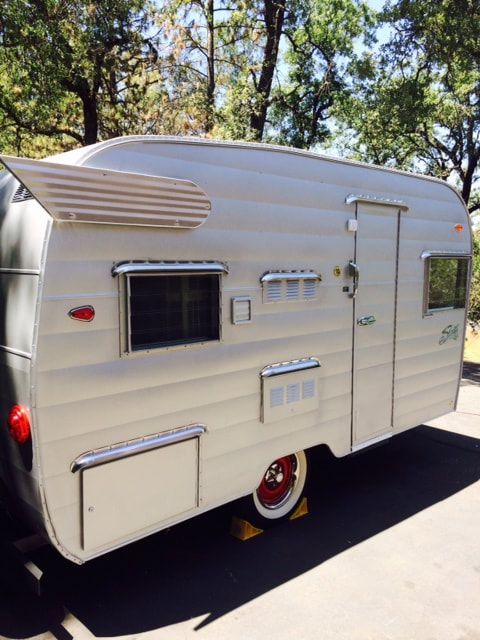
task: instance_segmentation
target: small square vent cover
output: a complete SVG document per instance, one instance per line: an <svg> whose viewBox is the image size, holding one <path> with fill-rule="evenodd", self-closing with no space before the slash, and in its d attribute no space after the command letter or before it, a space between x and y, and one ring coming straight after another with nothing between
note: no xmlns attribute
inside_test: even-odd
<svg viewBox="0 0 480 640"><path fill-rule="evenodd" d="M244 324L252 322L252 301L251 297L247 296L243 296L241 297L236 297L232 298L232 303L231 316L233 324Z"/></svg>

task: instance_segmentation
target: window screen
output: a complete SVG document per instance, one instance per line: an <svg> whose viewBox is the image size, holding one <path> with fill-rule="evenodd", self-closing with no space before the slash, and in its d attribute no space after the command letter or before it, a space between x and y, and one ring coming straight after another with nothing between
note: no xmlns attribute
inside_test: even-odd
<svg viewBox="0 0 480 640"><path fill-rule="evenodd" d="M216 274L187 274L183 275L129 275L129 317L130 347L132 351L161 347L195 343L219 339L220 323L220 276Z"/></svg>
<svg viewBox="0 0 480 640"><path fill-rule="evenodd" d="M428 296L425 307L426 312L460 308L464 308L466 301L466 294L469 262L468 258L440 257L432 257L428 259L427 269L428 285Z"/></svg>

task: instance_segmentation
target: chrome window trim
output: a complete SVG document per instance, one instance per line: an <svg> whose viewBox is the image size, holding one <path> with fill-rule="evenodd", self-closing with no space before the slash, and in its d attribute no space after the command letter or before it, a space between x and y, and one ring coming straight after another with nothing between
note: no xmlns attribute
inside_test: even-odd
<svg viewBox="0 0 480 640"><path fill-rule="evenodd" d="M163 432L115 444L110 446L89 451L84 453L75 459L71 465L71 471L72 473L131 456L199 437L206 432L206 427L202 424L195 424L166 432Z"/></svg>
<svg viewBox="0 0 480 640"><path fill-rule="evenodd" d="M346 197L345 202L347 204L363 203L370 204L375 204L395 207L402 210L407 211L409 210L409 205L405 201L387 198L379 197L374 195L368 194L351 194Z"/></svg>
<svg viewBox="0 0 480 640"><path fill-rule="evenodd" d="M132 353L132 341L131 336L132 332L131 319L131 281L128 272L125 277L126 285L125 289L126 293L126 322L127 326L126 345L126 349L127 353Z"/></svg>
<svg viewBox="0 0 480 640"><path fill-rule="evenodd" d="M222 341L222 312L223 302L222 277L219 283L219 333L218 338L201 342L187 342L176 345L150 347L132 350L131 337L131 315L130 302L131 292L130 281L131 277L139 276L186 275L192 274L201 275L214 275L221 276L229 273L228 264L218 261L148 261L127 261L116 263L112 268L112 277L119 276L120 332L120 357L127 357L166 350L192 348ZM122 320L123 312L126 317Z"/></svg>
<svg viewBox="0 0 480 640"><path fill-rule="evenodd" d="M457 251L459 252L451 251L446 251L437 250L433 251L423 251L420 257L423 260L433 257L444 258L471 258L473 253L469 252L465 252Z"/></svg>
<svg viewBox="0 0 480 640"><path fill-rule="evenodd" d="M266 366L260 373L261 378L266 378L280 375L294 372L317 368L321 366L319 359L314 357L307 358L279 363Z"/></svg>
<svg viewBox="0 0 480 640"><path fill-rule="evenodd" d="M222 313L223 306L222 293L222 279L219 277L218 296L218 311L219 315L218 324L218 338L201 341L183 342L179 344L159 346L152 346L140 349L133 349L131 338L132 334L131 319L131 278L138 276L158 276L163 274L161 272L151 273L135 273L127 273L125 278L126 282L126 303L127 307L126 316L127 325L126 348L125 355L138 354L156 352L163 350L182 349L213 343L218 343L222 341L223 334L222 323L223 316ZM194 272L198 275L214 275L221 276L223 272L219 271ZM164 272L167 276L175 273L178 275L187 275L193 272L186 271L187 272Z"/></svg>
<svg viewBox="0 0 480 640"><path fill-rule="evenodd" d="M286 280L315 280L322 281L321 275L312 271L269 271L264 274L260 279L260 283L268 282Z"/></svg>
<svg viewBox="0 0 480 640"><path fill-rule="evenodd" d="M470 280L471 262L472 254L471 252L435 250L426 250L421 253L420 258L424 263L424 286L423 295L422 318L430 317L438 313L455 310L466 310L468 303L468 293L469 289L468 284ZM463 307L458 307L450 306L433 309L429 309L430 267L430 258L451 259L465 259L470 261L467 273L467 282L466 299Z"/></svg>
<svg viewBox="0 0 480 640"><path fill-rule="evenodd" d="M135 274L158 274L165 273L169 274L176 273L208 273L217 274L228 273L228 266L222 262L198 261L200 262L183 262L179 261L173 262L160 262L147 261L143 262L122 262L115 264L112 268L112 277L124 274L128 275Z"/></svg>

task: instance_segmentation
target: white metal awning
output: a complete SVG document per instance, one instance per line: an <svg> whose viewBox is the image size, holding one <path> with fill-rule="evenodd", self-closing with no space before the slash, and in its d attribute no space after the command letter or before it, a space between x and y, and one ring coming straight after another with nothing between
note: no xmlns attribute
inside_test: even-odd
<svg viewBox="0 0 480 640"><path fill-rule="evenodd" d="M205 192L196 184L188 180L135 173L34 160L0 155L0 159L5 166L28 190L55 220L60 221L180 228L196 228L205 221L211 211L211 204Z"/></svg>

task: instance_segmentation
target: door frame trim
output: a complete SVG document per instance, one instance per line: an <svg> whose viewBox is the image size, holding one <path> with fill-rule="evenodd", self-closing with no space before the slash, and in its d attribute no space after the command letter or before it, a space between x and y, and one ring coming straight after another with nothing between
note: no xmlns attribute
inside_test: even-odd
<svg viewBox="0 0 480 640"><path fill-rule="evenodd" d="M398 278L401 222L402 214L408 211L409 207L404 201L390 199L367 195L357 195L351 194L346 198L345 203L355 205L355 218L358 222L359 204L367 204L389 206L396 210L397 221L396 228L397 232L396 239L395 272L394 305L392 362L392 389L390 422L389 431L381 436L376 437L364 443L354 445L355 413L356 388L355 379L356 318L356 297L352 298L352 360L351 383L351 451L353 452L380 441L389 437L393 434L394 426L395 384L397 324L398 300ZM358 229L354 238L354 254L353 261L357 263Z"/></svg>
<svg viewBox="0 0 480 640"><path fill-rule="evenodd" d="M393 430L388 432L380 435L370 439L362 443L356 444L351 446L351 452L353 453L373 445L379 443L392 437L393 435Z"/></svg>

